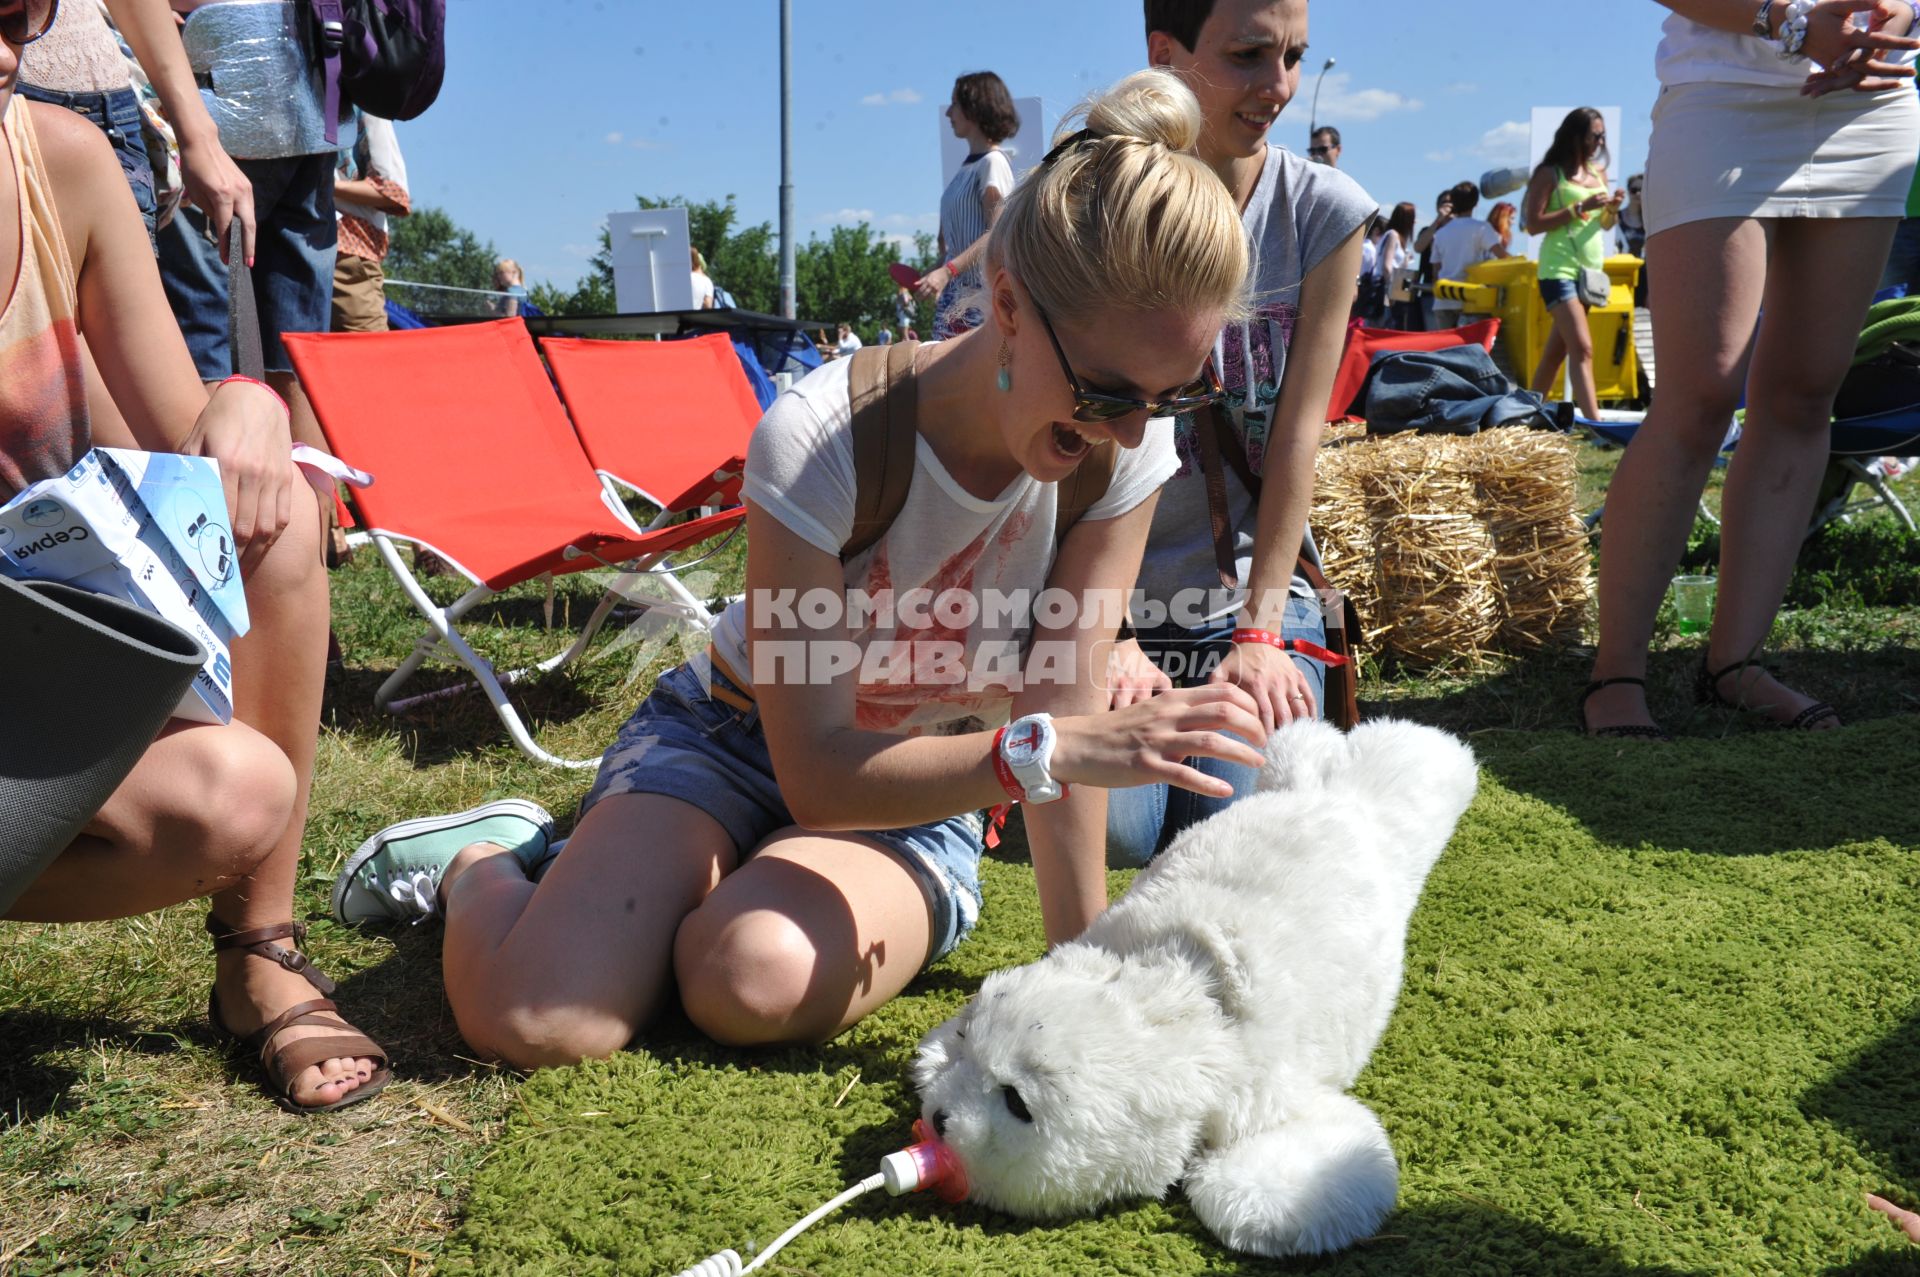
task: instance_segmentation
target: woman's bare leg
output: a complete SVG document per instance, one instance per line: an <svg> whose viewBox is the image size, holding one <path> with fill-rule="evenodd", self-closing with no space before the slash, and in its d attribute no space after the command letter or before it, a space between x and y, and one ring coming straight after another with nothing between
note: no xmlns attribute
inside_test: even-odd
<svg viewBox="0 0 1920 1277"><path fill-rule="evenodd" d="M273 742L244 725L196 724L171 720L82 833L22 893L5 916L15 921L82 922L134 916L206 895L245 880L275 844L286 827L296 792L291 765Z"/></svg>
<svg viewBox="0 0 1920 1277"><path fill-rule="evenodd" d="M1553 307L1550 312L1553 327L1531 386L1536 393L1549 394L1555 391L1562 361L1566 361L1572 384L1572 398L1589 420L1597 419L1598 409L1593 367L1593 346L1585 307L1575 298Z"/></svg>
<svg viewBox="0 0 1920 1277"><path fill-rule="evenodd" d="M716 1041L735 1045L823 1041L834 1036L897 995L925 964L932 942L932 916L919 880L897 853L857 834L822 834L795 829L774 836L742 868L725 879L680 927L673 958L683 1003L691 1020Z"/></svg>
<svg viewBox="0 0 1920 1277"><path fill-rule="evenodd" d="M323 693L329 614L328 582L319 555L316 493L305 481L295 479L292 517L285 531L246 581L251 631L233 644L235 717L275 742L292 766L297 785L290 820L273 842L271 851L244 881L215 894L211 912L228 927L242 930L284 923L294 918L293 896L303 841ZM216 985L224 1021L232 1030L245 1036L291 1005L317 996L303 976L236 950L218 953ZM366 1059L333 1059L303 1071L295 1083L293 1100L304 1105L334 1103L371 1077L377 1062ZM275 1040L282 1047L307 1036L333 1036L338 1030L318 1025L286 1029Z"/></svg>
<svg viewBox="0 0 1920 1277"><path fill-rule="evenodd" d="M450 864L441 886L447 925L442 964L447 993L464 1039L478 1051L522 1068L561 1066L608 1055L624 1046L656 1013L671 980L674 938L683 921L734 867L738 853L721 824L688 803L656 794L614 795L595 803L537 886L529 880L515 855L486 843L468 847Z"/></svg>
<svg viewBox="0 0 1920 1277"><path fill-rule="evenodd" d="M1715 612L1706 659L1715 671L1760 653L1784 596L1830 453L1832 404L1847 371L1897 223L1896 219L1792 219L1775 226L1762 318L1748 380L1746 427L1730 464L1722 504L1722 553ZM1720 695L1784 722L1814 703L1815 699L1783 686L1757 666L1721 680ZM1826 717L1815 725L1838 727L1838 718Z"/></svg>
<svg viewBox="0 0 1920 1277"><path fill-rule="evenodd" d="M1535 393L1551 397L1558 390L1561 367L1565 358L1566 348L1557 322L1553 321L1529 387ZM1550 321L1554 312L1549 312Z"/></svg>
<svg viewBox="0 0 1920 1277"><path fill-rule="evenodd" d="M1684 545L1700 493L1741 393L1767 273L1767 231L1762 223L1748 219L1708 219L1668 228L1648 240L1648 266L1662 278L1662 307L1653 333L1661 377L1659 394L1615 472L1608 491L1599 570L1599 642L1593 678L1644 677L1655 616ZM1588 728L1652 723L1642 688L1617 684L1595 693L1585 705Z"/></svg>

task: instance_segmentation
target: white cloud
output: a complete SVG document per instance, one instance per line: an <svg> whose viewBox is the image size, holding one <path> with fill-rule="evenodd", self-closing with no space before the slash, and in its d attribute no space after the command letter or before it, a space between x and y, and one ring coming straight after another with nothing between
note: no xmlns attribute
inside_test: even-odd
<svg viewBox="0 0 1920 1277"><path fill-rule="evenodd" d="M1385 89L1352 89L1350 76L1345 71L1328 74L1320 90L1318 104L1318 120L1341 125L1351 122L1370 121L1392 113L1422 110L1422 101Z"/></svg>
<svg viewBox="0 0 1920 1277"><path fill-rule="evenodd" d="M1431 163L1445 163L1451 161L1456 154L1452 149L1447 150L1431 151L1425 153L1424 159Z"/></svg>
<svg viewBox="0 0 1920 1277"><path fill-rule="evenodd" d="M889 228L902 229L909 232L938 230L939 216L937 212L917 214L891 213L878 219L878 225Z"/></svg>
<svg viewBox="0 0 1920 1277"><path fill-rule="evenodd" d="M876 92L864 96L859 100L863 106L882 106L895 104L906 105L916 104L922 101L922 96L915 90L903 87L886 92Z"/></svg>
<svg viewBox="0 0 1920 1277"><path fill-rule="evenodd" d="M670 144L643 137L630 137L619 131L610 131L604 135L603 140L607 146L623 146L637 150L647 151L668 149Z"/></svg>
<svg viewBox="0 0 1920 1277"><path fill-rule="evenodd" d="M1474 93L1479 91L1479 85L1473 82L1463 81L1450 83L1444 87L1444 92L1457 95Z"/></svg>
<svg viewBox="0 0 1920 1277"><path fill-rule="evenodd" d="M1523 121L1508 121L1486 131L1475 145L1470 149L1472 153L1495 165L1516 166L1526 163L1531 142L1531 124Z"/></svg>

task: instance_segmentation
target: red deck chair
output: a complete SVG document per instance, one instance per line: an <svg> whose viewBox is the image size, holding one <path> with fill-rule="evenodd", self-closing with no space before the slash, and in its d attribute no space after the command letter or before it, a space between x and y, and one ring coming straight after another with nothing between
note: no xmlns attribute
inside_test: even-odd
<svg viewBox="0 0 1920 1277"><path fill-rule="evenodd" d="M394 700L394 694L442 645L470 670L518 746L537 759L562 766L593 767L598 760L563 760L537 746L501 684L558 667L583 652L606 613L602 608L569 649L535 666L498 675L456 629L461 617L500 591L548 573L559 575L610 563L645 568L672 553L741 524L743 511L730 510L651 531L640 530L597 481L521 321L506 321L380 334L288 335L286 345L334 453L376 476L374 485L355 494L371 540L430 628L377 693L376 706L397 713L423 697ZM395 547L403 541L432 550L476 584L445 610L433 603Z"/></svg>
<svg viewBox="0 0 1920 1277"><path fill-rule="evenodd" d="M636 493L660 510L648 530L659 528L685 514L741 505L740 486L749 437L762 411L727 335L716 333L677 341L616 341L550 337L540 342L583 447L614 502L622 489ZM665 587L678 606L712 621L704 602L694 597L664 565L657 565L655 582ZM611 588L603 608L629 593L635 581L625 577Z"/></svg>
<svg viewBox="0 0 1920 1277"><path fill-rule="evenodd" d="M739 482L750 435L762 411L726 334L716 333L677 341L616 341L550 337L540 342L587 455L604 481L632 490L666 512L739 504Z"/></svg>

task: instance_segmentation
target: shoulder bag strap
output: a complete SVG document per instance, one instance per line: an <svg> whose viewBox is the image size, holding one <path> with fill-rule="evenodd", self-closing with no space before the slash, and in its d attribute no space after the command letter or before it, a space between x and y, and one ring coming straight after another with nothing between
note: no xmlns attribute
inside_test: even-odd
<svg viewBox="0 0 1920 1277"><path fill-rule="evenodd" d="M1230 433L1230 426L1220 421L1221 409L1216 405L1209 405L1194 415L1193 421L1207 499L1210 533L1215 552L1217 569L1222 586L1231 592L1239 587L1224 474L1221 465L1221 437ZM1258 500L1257 484L1248 491Z"/></svg>
<svg viewBox="0 0 1920 1277"><path fill-rule="evenodd" d="M918 343L902 342L883 347L864 347L850 356L849 375L852 437L855 463L856 505L852 527L839 555L846 563L879 541L903 509L912 482L917 432L917 388L914 381L913 360Z"/></svg>

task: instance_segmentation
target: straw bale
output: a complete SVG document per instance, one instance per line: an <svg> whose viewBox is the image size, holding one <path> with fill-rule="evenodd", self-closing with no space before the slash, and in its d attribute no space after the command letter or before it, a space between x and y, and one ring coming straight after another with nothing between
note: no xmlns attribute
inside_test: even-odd
<svg viewBox="0 0 1920 1277"><path fill-rule="evenodd" d="M1367 645L1414 669L1447 664L1484 665L1501 655L1520 654L1579 637L1589 594L1585 530L1574 512L1575 444L1564 436L1519 429L1496 429L1465 437L1407 434L1370 438L1355 432L1335 431L1318 458L1312 525L1330 581L1353 596L1367 630Z"/></svg>

